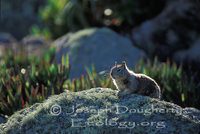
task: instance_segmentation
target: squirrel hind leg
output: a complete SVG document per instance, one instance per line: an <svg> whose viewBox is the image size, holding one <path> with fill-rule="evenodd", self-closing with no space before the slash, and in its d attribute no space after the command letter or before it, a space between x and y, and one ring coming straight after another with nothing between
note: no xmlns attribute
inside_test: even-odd
<svg viewBox="0 0 200 134"><path fill-rule="evenodd" d="M160 99L160 96L155 94L150 95L149 97L153 98Z"/></svg>
<svg viewBox="0 0 200 134"><path fill-rule="evenodd" d="M160 99L160 95L159 91L155 91L157 92L154 92L150 94L149 93L149 97L153 98Z"/></svg>

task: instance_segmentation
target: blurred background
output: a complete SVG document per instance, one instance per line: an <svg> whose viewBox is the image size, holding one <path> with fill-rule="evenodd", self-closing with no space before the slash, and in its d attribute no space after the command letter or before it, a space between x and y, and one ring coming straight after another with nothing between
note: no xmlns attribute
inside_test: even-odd
<svg viewBox="0 0 200 134"><path fill-rule="evenodd" d="M17 110L28 107L37 102L41 102L46 99L51 95L61 93L67 91L80 91L95 87L102 87L115 88L109 76L109 72L116 60L120 65L125 59L129 68L137 73L143 73L155 79L160 86L162 91L162 100L172 102L183 107L193 107L200 109L200 52L200 2L196 0L112 0L8 0L1 0L0 37L0 58L1 62L0 67L0 116L6 118L11 115Z"/></svg>

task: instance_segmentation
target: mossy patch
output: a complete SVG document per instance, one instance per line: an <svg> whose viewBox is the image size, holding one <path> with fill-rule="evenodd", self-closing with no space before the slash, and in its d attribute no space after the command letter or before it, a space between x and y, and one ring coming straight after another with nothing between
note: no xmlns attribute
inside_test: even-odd
<svg viewBox="0 0 200 134"><path fill-rule="evenodd" d="M182 108L172 103L150 98L146 96L142 96L134 94L128 95L120 100L117 95L117 91L105 88L95 88L79 92L70 92L52 96L41 104L35 104L31 107L22 110L17 112L8 119L7 123L0 125L0 132L5 133L74 133L95 133L99 134L104 133L147 133L195 133L200 131L200 122L191 118L187 113L182 113Z"/></svg>

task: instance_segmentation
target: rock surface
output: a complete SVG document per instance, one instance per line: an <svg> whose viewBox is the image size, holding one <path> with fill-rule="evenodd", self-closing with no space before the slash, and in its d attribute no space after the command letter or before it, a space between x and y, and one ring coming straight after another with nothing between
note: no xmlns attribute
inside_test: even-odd
<svg viewBox="0 0 200 134"><path fill-rule="evenodd" d="M117 91L111 89L103 88L95 88L79 92L70 92L64 93L57 95L52 96L44 102L40 104L38 103L29 108L27 108L17 112L8 119L7 123L1 124L0 127L0 133L16 134L27 133L69 133L76 134L80 133L87 134L99 134L106 133L104 134L115 133L124 134L141 133L145 134L152 133L158 133L169 134L173 133L190 134L197 134L200 130L200 121L196 118L185 111L181 107L171 103L150 98L146 96L142 96L134 94L128 95L120 100L117 96Z"/></svg>
<svg viewBox="0 0 200 134"><path fill-rule="evenodd" d="M177 0L177 1L170 3L167 8L162 11L159 15L151 20L144 22L138 27L134 28L132 32L132 39L135 44L144 49L150 55L155 56L153 55L157 55L162 59L160 60L165 60L169 57L177 61L180 60L185 60L185 58L189 58L186 54L193 55L192 50L189 50L183 57L179 56L185 52L180 52L176 54L175 55L176 51L182 50L193 49L193 48L195 44L198 40L200 35L200 2L196 0ZM196 57L196 55L190 57L192 58L188 60L193 60L193 57Z"/></svg>
<svg viewBox="0 0 200 134"><path fill-rule="evenodd" d="M6 123L6 120L1 117L0 118L0 125L2 123Z"/></svg>
<svg viewBox="0 0 200 134"><path fill-rule="evenodd" d="M105 68L105 64L110 69L114 64L116 60L120 64L123 60L127 61L128 66L129 65L134 65L135 61L141 57L141 55L145 55L145 53L141 50L133 46L130 40L126 38L119 35L111 30L107 28L90 28L92 29L87 29L79 31L75 33L71 33L67 34L56 40L53 44L57 50L56 55L57 61L61 63L61 59L62 55L68 53L70 58L69 59L72 66L72 69L70 74L70 78L78 77L82 74L86 74L86 72L84 68L84 66L90 67L93 62L94 64L97 69L97 71L101 71Z"/></svg>
<svg viewBox="0 0 200 134"><path fill-rule="evenodd" d="M36 35L28 35L21 39L23 40L20 41L16 40L11 34L7 33L0 33L0 59L2 56L4 51L11 49L12 49L17 52L16 50L17 50L21 49L21 45L24 49L24 52L25 50L27 56L31 56L32 54L37 55L42 55L44 49L48 49L50 46L52 42L51 40L48 40L43 37L44 36Z"/></svg>
<svg viewBox="0 0 200 134"><path fill-rule="evenodd" d="M200 34L198 38L194 43L194 44L189 47L188 49L180 50L179 50L173 55L173 59L176 61L181 63L184 62L188 64L191 64L193 62L198 63L196 64L200 63L200 52L199 54L200 48Z"/></svg>
<svg viewBox="0 0 200 134"><path fill-rule="evenodd" d="M42 55L44 49L46 49L50 47L51 42L50 40L46 40L43 36L37 35L27 35L29 36L24 36L26 37L22 38L21 42L23 46L26 50L28 55L31 55L33 53L35 55Z"/></svg>
<svg viewBox="0 0 200 134"><path fill-rule="evenodd" d="M19 45L18 41L10 34L8 33L0 33L0 59L2 57L3 51L5 51L7 49L11 48L15 50Z"/></svg>
<svg viewBox="0 0 200 134"><path fill-rule="evenodd" d="M198 118L200 121L200 110L199 110L195 108L189 107L184 108L185 111L187 111L187 113L191 113L192 114Z"/></svg>

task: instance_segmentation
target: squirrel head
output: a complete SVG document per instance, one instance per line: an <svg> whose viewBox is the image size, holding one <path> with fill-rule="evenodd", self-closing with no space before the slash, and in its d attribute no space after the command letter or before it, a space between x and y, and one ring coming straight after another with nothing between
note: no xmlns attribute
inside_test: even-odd
<svg viewBox="0 0 200 134"><path fill-rule="evenodd" d="M116 79L120 79L127 78L127 77L129 73L128 74L128 69L126 65L126 63L124 60L121 65L117 65L117 62L115 62L115 66L111 69L110 74L111 78Z"/></svg>

